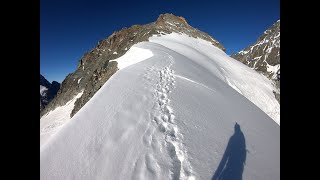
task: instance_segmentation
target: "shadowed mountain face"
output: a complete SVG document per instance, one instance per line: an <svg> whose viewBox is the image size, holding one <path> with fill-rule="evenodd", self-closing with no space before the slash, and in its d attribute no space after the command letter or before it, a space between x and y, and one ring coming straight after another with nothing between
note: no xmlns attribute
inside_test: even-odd
<svg viewBox="0 0 320 180"><path fill-rule="evenodd" d="M40 112L53 100L56 95L58 91L60 88L60 83L54 81L51 83L48 81L40 74Z"/></svg>
<svg viewBox="0 0 320 180"><path fill-rule="evenodd" d="M84 54L80 60L77 68L75 72L69 74L64 80L61 85L61 89L58 91L57 95L49 105L40 113L40 117L43 115L59 106L64 105L79 93L83 91L82 95L75 103L74 109L70 115L72 117L79 109L85 105L101 87L118 69L117 62L108 62L111 60L118 58L124 54L135 44L144 41L148 41L148 38L154 35L169 34L172 32L183 33L196 38L200 38L210 42L215 46L223 50L226 48L208 34L197 29L189 25L183 17L176 16L172 14L161 14L156 21L145 25L134 25L129 28L124 28L111 34L108 38L98 42L98 45L90 51Z"/></svg>
<svg viewBox="0 0 320 180"><path fill-rule="evenodd" d="M51 83L46 79L45 78L45 77L40 74L40 85L47 87L47 88L51 86Z"/></svg>
<svg viewBox="0 0 320 180"><path fill-rule="evenodd" d="M219 165L212 178L212 180L242 180L242 174L244 169L244 165L246 160L246 144L244 135L240 128L240 125L236 123L234 127L234 133L230 138L227 146Z"/></svg>

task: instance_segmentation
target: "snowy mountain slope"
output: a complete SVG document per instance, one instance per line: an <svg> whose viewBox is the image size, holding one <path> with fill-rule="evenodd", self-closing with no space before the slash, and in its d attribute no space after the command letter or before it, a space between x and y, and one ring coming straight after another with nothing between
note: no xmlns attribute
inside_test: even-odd
<svg viewBox="0 0 320 180"><path fill-rule="evenodd" d="M80 110L73 118L69 121L45 144L40 149L40 179L219 179L280 179L280 127L265 113L233 88L237 87L240 92L245 95L247 90L251 89L252 94L257 90L253 85L259 86L261 95L266 99L270 98L268 92L270 85L268 80L251 69L227 56L223 51L203 41L182 35L172 34L158 38L152 37L149 41L136 44L124 56L128 57L127 61L134 62L116 72L101 88ZM119 58L119 64L125 62ZM246 81L242 77L251 78ZM255 83L254 80L263 80Z"/></svg>
<svg viewBox="0 0 320 180"><path fill-rule="evenodd" d="M66 103L66 105L58 107L52 111L49 112L40 118L40 147L48 141L52 135L58 132L59 128L71 119L70 114L74 106L75 101L82 95L82 92L81 92L71 100L70 101Z"/></svg>

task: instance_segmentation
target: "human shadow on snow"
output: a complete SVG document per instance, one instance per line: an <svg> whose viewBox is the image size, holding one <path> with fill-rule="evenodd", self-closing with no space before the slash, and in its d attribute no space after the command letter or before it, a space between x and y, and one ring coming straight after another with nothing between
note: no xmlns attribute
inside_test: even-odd
<svg viewBox="0 0 320 180"><path fill-rule="evenodd" d="M243 133L240 128L240 125L236 123L234 127L234 133L230 138L227 146L221 161L219 165L212 178L212 180L242 180L242 176L246 159L246 147L245 138Z"/></svg>

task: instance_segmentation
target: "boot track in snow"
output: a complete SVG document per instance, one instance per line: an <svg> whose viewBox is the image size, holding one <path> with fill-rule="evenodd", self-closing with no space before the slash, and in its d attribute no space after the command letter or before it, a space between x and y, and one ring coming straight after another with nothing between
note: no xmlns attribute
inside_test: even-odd
<svg viewBox="0 0 320 180"><path fill-rule="evenodd" d="M171 171L173 180L186 179L195 179L192 173L192 169L190 163L188 162L187 155L186 151L182 144L183 136L179 132L178 126L175 123L175 116L172 107L170 106L170 102L169 95L175 87L175 80L174 71L170 68L174 62L173 57L169 55L169 65L162 68L159 72L159 80L156 86L154 94L156 101L154 107L155 111L155 115L153 119L155 123L159 129L163 134L164 138L164 144L172 160L172 167Z"/></svg>

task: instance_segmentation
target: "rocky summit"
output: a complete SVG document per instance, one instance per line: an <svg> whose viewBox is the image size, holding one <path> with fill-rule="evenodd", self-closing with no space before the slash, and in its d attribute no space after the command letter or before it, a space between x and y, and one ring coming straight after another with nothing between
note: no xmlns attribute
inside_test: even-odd
<svg viewBox="0 0 320 180"><path fill-rule="evenodd" d="M225 51L225 47L208 34L197 29L189 25L183 17L176 16L172 14L161 14L156 21L145 25L134 25L128 28L124 28L111 34L108 38L98 42L97 46L83 55L79 61L77 69L66 77L62 83L56 97L40 112L40 117L59 106L63 106L75 96L83 91L82 97L78 98L70 115L71 117L85 104L118 69L116 61L109 61L119 57L126 53L134 44L144 41L148 41L148 38L155 35L168 34L173 32L185 34L189 36L206 40L222 50Z"/></svg>

